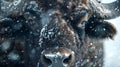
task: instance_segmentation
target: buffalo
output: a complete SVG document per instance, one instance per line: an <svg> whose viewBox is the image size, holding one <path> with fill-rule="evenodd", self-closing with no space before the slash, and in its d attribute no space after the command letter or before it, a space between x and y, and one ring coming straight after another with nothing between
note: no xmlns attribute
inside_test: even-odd
<svg viewBox="0 0 120 67"><path fill-rule="evenodd" d="M96 0L34 0L36 1L28 0L3 0L1 1L0 2L0 67L53 67L102 67L104 62L103 58L104 56L103 40L110 38L110 39L114 39L114 37L117 32L115 27L110 23L104 20L107 20L115 18L119 16L120 16L120 2L117 0L111 3L107 4L101 3L100 1Z"/></svg>

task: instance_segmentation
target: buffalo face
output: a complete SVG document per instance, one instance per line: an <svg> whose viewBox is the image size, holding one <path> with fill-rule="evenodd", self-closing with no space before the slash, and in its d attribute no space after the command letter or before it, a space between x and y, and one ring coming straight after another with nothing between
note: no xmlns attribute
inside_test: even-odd
<svg viewBox="0 0 120 67"><path fill-rule="evenodd" d="M16 66L23 67L21 66L28 67L102 67L103 65L103 54L104 56L103 47L103 40L110 37L112 40L117 31L116 30L114 26L110 23L104 20L108 19L112 19L117 17L120 16L120 2L118 1L108 4L104 4L99 2L96 0L37 0L33 1L29 0L0 0L0 11L1 9L0 16L0 49L1 47L0 52L2 55L0 55L0 66L8 66L12 67ZM16 58L12 57L11 54L17 56L18 56L17 61ZM7 47L3 49L5 45L9 46ZM8 59L11 58L13 59Z"/></svg>
<svg viewBox="0 0 120 67"><path fill-rule="evenodd" d="M103 65L103 54L104 56L103 47L103 39L109 38L113 39L114 35L116 34L116 30L114 26L110 23L106 21L103 20L108 19L109 19L117 17L117 15L112 16L102 12L102 10L98 11L98 10L102 8L103 4L97 3L96 1L92 1L86 0L78 3L75 4L77 4L72 11L68 9L66 10L69 10L68 13L64 12L59 5L57 7L59 8L52 9L52 11L48 14L50 14L49 16L51 19L45 27L41 30L39 44L41 51L40 58L38 63L38 67L40 66L49 67L71 67L94 67L92 66L102 67ZM95 7L97 6L100 6L100 8ZM113 3L117 3L119 2L115 2ZM94 7L93 5L97 5ZM105 8L107 9L106 5ZM111 14L113 14L112 11ZM95 4L100 4L98 5ZM110 8L109 10L111 10ZM119 12L118 10L117 12ZM67 60L67 64L66 62ZM62 5L62 2L61 3ZM61 65L58 65L59 64Z"/></svg>

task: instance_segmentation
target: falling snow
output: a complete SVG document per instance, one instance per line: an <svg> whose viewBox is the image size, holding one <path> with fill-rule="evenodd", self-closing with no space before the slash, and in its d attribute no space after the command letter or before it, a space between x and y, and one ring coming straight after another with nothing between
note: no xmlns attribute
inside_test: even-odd
<svg viewBox="0 0 120 67"><path fill-rule="evenodd" d="M36 50L40 48L36 48L38 47L42 47L41 42L42 44L42 39L35 39L38 38L42 33L45 39L46 38L50 38L54 37L52 36L55 32L53 31L57 29L55 28L49 29L47 34L43 34L44 33L47 28L47 24L52 20L51 16L55 14L54 13L52 9L47 11L43 11L42 13L42 8L39 8L39 6L36 1L32 1L28 4L29 3L25 3L25 0L0 0L0 66L2 61L3 62L6 64L11 63L9 62L14 62L14 63L18 62L20 63L24 63L24 61L29 61L28 59L22 60L25 58L21 56L27 56L29 57L33 59L34 57L38 56L40 56L35 54L40 52ZM114 22L114 24L116 27L118 31L117 36L116 36L114 41L110 40L106 41L104 46L105 49L104 62L105 60L104 67L120 67L120 55L119 57L120 51L119 52L120 44L120 34L119 28L120 30L120 22L118 22L120 18L118 20L114 19L115 20L110 20L111 23ZM7 17L11 15L11 14L20 15L22 15L23 14L25 21L21 21L21 19L19 20L15 20L14 18L10 19L12 17ZM87 58L87 59L76 62L76 66L81 63L81 66L83 66L87 63L90 62L89 66L90 65L97 65L95 64L91 63L89 58ZM92 43L89 43L90 47L91 48L87 50L90 52L92 52L96 49L93 42L91 42ZM85 16L86 12L84 9L83 11L74 13L75 17L79 17L78 14ZM47 54L44 56L51 57L57 57L62 55L58 52L59 53L51 54ZM106 28L98 29L94 29L93 26L88 27L94 31L94 32L98 32L100 30L106 31ZM100 8L97 10L102 10L102 12L106 13L110 13L110 11L105 11ZM114 10L119 11L120 11L120 8L119 10L117 6ZM70 9L71 6L66 5L67 9ZM33 41L37 41L39 42L35 42L35 44L31 41L29 40L33 39ZM95 55L95 56L93 57L97 59L100 56ZM70 22L73 18L72 16L70 21L68 19L65 21ZM85 24L80 24L80 28L81 27L85 26ZM20 40L28 42L26 43L20 42L19 41ZM68 13L64 13L63 16L67 16ZM102 51L102 49L100 49L98 53L101 53ZM40 67L39 64L40 63L37 63L37 67ZM99 0L97 1L101 2L104 0ZM53 6L53 4L49 4L49 6ZM7 24L6 24L9 20L11 22ZM7 39L7 35L9 35L8 40L5 39ZM69 56L69 54L65 54L65 56ZM5 21L6 22L5 24L1 21ZM96 23L92 21L91 23L93 24ZM62 33L58 32L58 36L59 35ZM40 45L38 46L34 45L37 44L36 43ZM97 15L94 15L94 19L96 16ZM13 1L11 2L6 2L8 1ZM12 41L16 41L17 42L12 42ZM26 48L27 50L26 52L25 50ZM27 51L29 54L27 55ZM17 39L18 37L18 40L14 40ZM80 8L80 6L77 7ZM109 34L107 35L112 35L110 34ZM66 66L66 64L63 65ZM48 67L53 67L51 66L50 66ZM58 22L57 20L56 23ZM3 25L4 27L1 26ZM26 33L21 33L24 32ZM100 63L99 66L101 65ZM38 25L37 23L38 21ZM17 35L16 33L17 31ZM11 38L11 42L10 40ZM74 40L73 42L75 42ZM24 45L25 43L26 45ZM25 46L27 45L27 47ZM27 12L24 12L25 11ZM27 29L24 29L25 28ZM38 29L39 28L41 29ZM30 29L32 30L29 30ZM13 33L10 33L11 32ZM73 33L74 35L74 32ZM28 43L29 42L29 45ZM38 61L38 58L37 59ZM32 61L31 62L32 64Z"/></svg>
<svg viewBox="0 0 120 67"><path fill-rule="evenodd" d="M3 42L0 46L1 50L3 51L7 51L10 47L10 45L11 45L9 41L7 41Z"/></svg>
<svg viewBox="0 0 120 67"><path fill-rule="evenodd" d="M8 59L9 59L13 61L19 60L20 56L19 58L19 55L13 52L12 52L8 54Z"/></svg>

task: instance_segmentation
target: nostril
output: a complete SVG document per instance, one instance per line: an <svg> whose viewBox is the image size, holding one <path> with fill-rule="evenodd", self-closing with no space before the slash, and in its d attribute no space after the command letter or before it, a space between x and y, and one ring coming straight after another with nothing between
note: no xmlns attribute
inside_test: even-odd
<svg viewBox="0 0 120 67"><path fill-rule="evenodd" d="M71 63L72 59L72 55L69 55L68 57L63 60L64 65L65 64L67 64Z"/></svg>
<svg viewBox="0 0 120 67"><path fill-rule="evenodd" d="M50 59L44 55L43 58L43 60L46 64L51 65L52 63L51 59Z"/></svg>

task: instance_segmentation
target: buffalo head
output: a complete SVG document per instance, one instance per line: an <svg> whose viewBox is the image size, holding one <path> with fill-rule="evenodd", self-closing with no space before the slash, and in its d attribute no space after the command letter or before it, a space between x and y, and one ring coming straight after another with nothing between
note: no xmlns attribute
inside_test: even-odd
<svg viewBox="0 0 120 67"><path fill-rule="evenodd" d="M41 51L41 55L38 63L38 67L40 66L49 67L94 67L92 66L102 67L103 65L103 53L104 55L103 48L103 39L109 38L113 39L114 35L116 34L116 30L112 24L103 20L115 18L119 16L119 8L120 9L119 5L120 1L116 1L110 4L104 4L99 2L95 0L75 0L77 1L69 0L65 1L61 0L57 0L55 1L50 1L50 4L48 5L42 5L43 9L45 7L43 6L48 6L48 9L45 8L43 11L49 12L49 15L47 15L51 18L46 26L41 30L39 43ZM116 6L118 9L118 10L113 10ZM112 8L111 8L107 6L112 6ZM54 3L59 3L57 4Z"/></svg>
<svg viewBox="0 0 120 67"><path fill-rule="evenodd" d="M117 0L111 3L107 4L102 3L96 0L33 0L35 1L29 0L0 0L0 53L0 66L3 67L17 67L15 66L22 67L74 67L102 67L103 65L103 54L104 56L103 47L103 40L109 38L113 39L113 38L117 31L113 25L105 20L112 19L117 17L120 16L120 2ZM6 45L8 46L4 48L5 44Z"/></svg>

